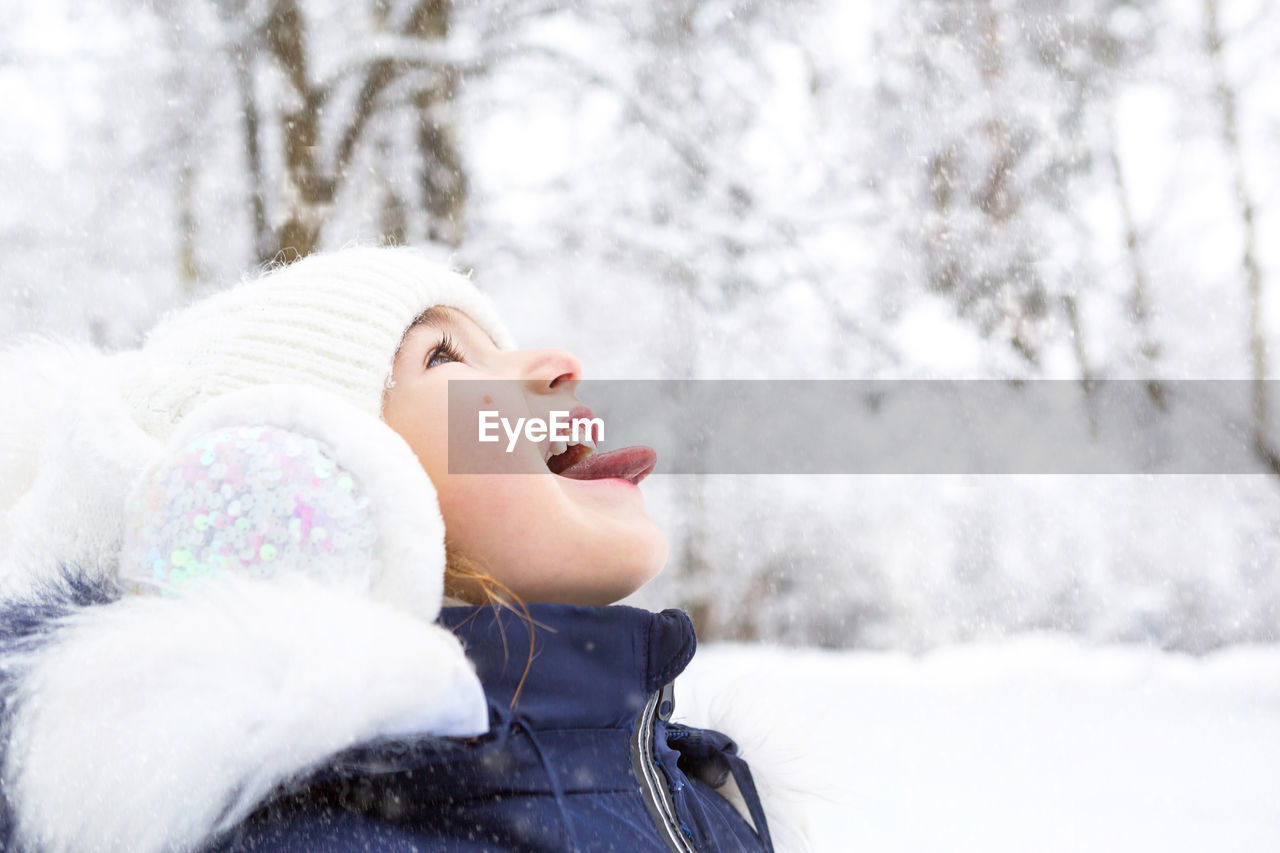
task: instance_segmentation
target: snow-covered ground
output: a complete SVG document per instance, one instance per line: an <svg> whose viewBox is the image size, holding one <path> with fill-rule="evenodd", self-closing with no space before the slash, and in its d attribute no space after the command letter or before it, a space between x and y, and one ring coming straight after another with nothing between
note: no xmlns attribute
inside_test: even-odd
<svg viewBox="0 0 1280 853"><path fill-rule="evenodd" d="M677 688L677 716L696 722L718 721L750 749L760 722L768 726L767 741L754 747L769 759L790 758L786 775L811 790L806 805L815 851L1044 852L1056 851L1280 851L1280 646L1236 647L1198 658L1141 647L1092 647L1062 636L1032 636L989 644L949 647L916 657L899 653L847 652L711 644L701 649Z"/></svg>

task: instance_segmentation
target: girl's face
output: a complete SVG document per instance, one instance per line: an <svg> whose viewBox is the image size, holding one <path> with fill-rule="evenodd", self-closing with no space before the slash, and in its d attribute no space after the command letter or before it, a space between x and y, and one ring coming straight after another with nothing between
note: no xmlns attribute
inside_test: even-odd
<svg viewBox="0 0 1280 853"><path fill-rule="evenodd" d="M549 419L551 410L566 411L579 404L574 395L583 367L573 354L553 349L502 351L465 313L442 307L431 309L409 330L393 364L393 386L384 396L383 419L409 443L436 488L450 546L479 563L484 570L526 602L547 601L581 604L608 604L626 596L656 575L665 563L668 545L662 532L647 515L639 486L622 479L578 480L551 473L545 461L548 443L520 440L509 454L506 435L499 427L499 453L497 473L449 474L448 443L449 379L516 380L499 383L458 383L453 392L454 421L477 424L480 410L496 410L513 425L519 417Z"/></svg>

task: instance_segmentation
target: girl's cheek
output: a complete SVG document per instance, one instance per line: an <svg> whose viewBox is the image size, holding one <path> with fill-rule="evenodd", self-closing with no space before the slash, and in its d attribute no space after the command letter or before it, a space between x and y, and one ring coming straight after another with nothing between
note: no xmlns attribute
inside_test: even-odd
<svg viewBox="0 0 1280 853"><path fill-rule="evenodd" d="M529 496L521 494L520 483L534 478L521 475L481 475L454 475L448 478L448 488L439 490L447 531L452 524L454 530L465 534L477 544L499 542L517 536L524 536L537 527L534 519L538 502L530 500Z"/></svg>

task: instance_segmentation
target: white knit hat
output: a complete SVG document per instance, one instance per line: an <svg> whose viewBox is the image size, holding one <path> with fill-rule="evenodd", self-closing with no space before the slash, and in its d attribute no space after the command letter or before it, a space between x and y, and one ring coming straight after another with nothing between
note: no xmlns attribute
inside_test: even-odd
<svg viewBox="0 0 1280 853"><path fill-rule="evenodd" d="M315 254L215 295L166 318L148 338L123 388L139 425L149 434L165 439L180 420L202 402L237 389L268 384L306 385L335 394L365 413L380 417L384 392L404 333L421 312L436 305L457 308L484 329L500 349L514 349L513 341L489 299L464 276L408 247L360 247Z"/></svg>

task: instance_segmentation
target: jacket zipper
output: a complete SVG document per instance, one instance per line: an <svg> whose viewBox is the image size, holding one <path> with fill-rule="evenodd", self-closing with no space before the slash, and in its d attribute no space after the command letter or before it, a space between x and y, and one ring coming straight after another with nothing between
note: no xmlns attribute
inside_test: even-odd
<svg viewBox="0 0 1280 853"><path fill-rule="evenodd" d="M632 737L631 748L633 769L640 782L641 793L649 812L654 819L670 849L679 853L697 853L681 827L677 818L665 772L655 763L653 748L653 729L655 718L666 720L670 716L673 704L673 684L668 684L661 690L651 695L643 710Z"/></svg>

